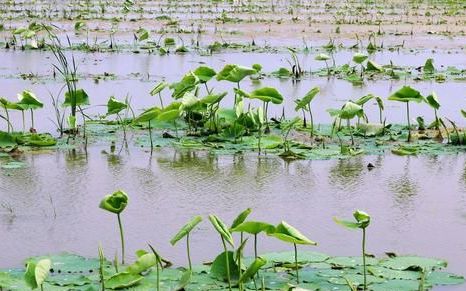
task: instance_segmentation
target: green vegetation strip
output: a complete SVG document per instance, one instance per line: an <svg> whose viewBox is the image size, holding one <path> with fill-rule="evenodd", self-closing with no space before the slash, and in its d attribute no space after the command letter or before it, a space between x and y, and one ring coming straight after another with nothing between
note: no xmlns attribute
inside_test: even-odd
<svg viewBox="0 0 466 291"><path fill-rule="evenodd" d="M298 256L298 263L300 270L299 289L296 286L296 278L294 274L294 252L265 253L260 256L264 263L257 275L244 281L245 290L262 290L263 286L266 290L351 290L363 285L362 264L362 257L333 257L319 252L301 251ZM421 284L427 290L438 285L454 285L463 283L465 278L441 270L448 264L442 260L412 256L396 256L391 253L391 257L379 258L367 257L368 270L367 281L369 290L377 291L381 290L418 291ZM29 258L27 262L51 261L50 272L43 284L43 290L81 290L85 291L100 290L99 267L99 259L89 259L73 254L65 253L46 257ZM191 290L226 290L228 286L222 253L209 265L196 265L192 267L192 272L188 282L182 282L185 268L164 268L159 272L160 290ZM156 290L157 275L155 269L155 256L145 251L138 251L136 261L129 265L120 265L117 272L114 264L108 261L104 263L105 289L146 290ZM0 271L0 286L6 290L30 290L24 279L26 275L24 269L12 269ZM239 281L238 271L231 273L233 288L236 289ZM246 271L255 258L244 258L244 265L242 269ZM230 264L233 270L238 270L237 263L233 260Z"/></svg>

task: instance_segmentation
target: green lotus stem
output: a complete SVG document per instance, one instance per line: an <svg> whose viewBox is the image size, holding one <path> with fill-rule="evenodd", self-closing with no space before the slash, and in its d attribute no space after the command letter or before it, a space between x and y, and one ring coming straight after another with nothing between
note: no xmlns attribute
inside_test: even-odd
<svg viewBox="0 0 466 291"><path fill-rule="evenodd" d="M122 263L124 266L125 262L125 250L124 235L123 228L122 226L120 214L118 213L117 215L119 227L120 233L121 244L122 252Z"/></svg>
<svg viewBox="0 0 466 291"><path fill-rule="evenodd" d="M151 126L151 122L149 119L148 124L148 128L150 141L151 151L151 155L152 157L153 150L153 146L152 133Z"/></svg>
<svg viewBox="0 0 466 291"><path fill-rule="evenodd" d="M362 246L362 250L363 268L364 286L364 290L367 290L366 272L366 265L365 250L366 232L365 228L363 228L363 233Z"/></svg>
<svg viewBox="0 0 466 291"><path fill-rule="evenodd" d="M227 274L227 278L229 289L231 291L232 289L231 282L230 271L229 260L227 248L225 241L225 240L222 235L221 238L223 246L225 252L226 266Z"/></svg>
<svg viewBox="0 0 466 291"><path fill-rule="evenodd" d="M407 142L410 142L411 140L411 128L410 121L409 106L409 102L410 101L406 102L407 106L406 108L407 112L408 126L408 137Z"/></svg>
<svg viewBox="0 0 466 291"><path fill-rule="evenodd" d="M382 109L379 105L379 118L381 125L383 123L382 118Z"/></svg>
<svg viewBox="0 0 466 291"><path fill-rule="evenodd" d="M157 291L161 290L160 289L160 267L158 262L156 262L156 268L157 284ZM156 259L157 261L157 258Z"/></svg>
<svg viewBox="0 0 466 291"><path fill-rule="evenodd" d="M310 104L308 104L310 118L311 128L311 138L313 137L314 133L314 127L313 116Z"/></svg>
<svg viewBox="0 0 466 291"><path fill-rule="evenodd" d="M189 236L189 231L186 236L186 241L187 253L188 261L189 269L192 270L192 266L190 254Z"/></svg>
<svg viewBox="0 0 466 291"><path fill-rule="evenodd" d="M21 110L22 114L22 118L23 130L23 134L25 131L25 117L24 110Z"/></svg>
<svg viewBox="0 0 466 291"><path fill-rule="evenodd" d="M34 110L30 109L31 119L31 127L34 128L34 118L33 111Z"/></svg>
<svg viewBox="0 0 466 291"><path fill-rule="evenodd" d="M257 234L254 234L254 251L255 259L257 259L257 252L258 254L257 249Z"/></svg>
<svg viewBox="0 0 466 291"><path fill-rule="evenodd" d="M297 247L296 243L293 243L294 247L294 254L295 260L296 276L296 283L299 284L299 277L298 262L297 251Z"/></svg>
<svg viewBox="0 0 466 291"><path fill-rule="evenodd" d="M13 130L9 117L9 112L7 108L5 106L4 110L5 108L6 119L7 117L7 124L8 132L9 134L12 130L13 132Z"/></svg>
<svg viewBox="0 0 466 291"><path fill-rule="evenodd" d="M118 119L121 124L123 131L124 139L125 143L127 139L126 134L126 128L124 122L119 113L116 114Z"/></svg>

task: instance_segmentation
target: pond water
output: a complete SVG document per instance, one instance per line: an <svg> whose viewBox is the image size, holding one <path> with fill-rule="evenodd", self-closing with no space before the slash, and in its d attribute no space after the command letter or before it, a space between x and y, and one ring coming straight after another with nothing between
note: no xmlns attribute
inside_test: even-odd
<svg viewBox="0 0 466 291"><path fill-rule="evenodd" d="M179 81L185 73L203 64L210 66L218 71L226 64L233 63L249 66L255 63L263 64L263 70L268 73L276 70L280 67L289 67L287 60L290 56L285 53L234 53L216 54L212 56L201 56L194 54L161 56L152 54L104 53L89 54L75 53L79 71L83 73L78 85L86 90L90 96L91 104L85 113L95 116L106 112L105 105L109 97L113 95L120 100L130 96L132 106L138 114L143 109L153 106L159 102L157 97L151 97L149 93L156 83L164 79L170 82ZM281 116L283 110L287 117L296 116L294 100L303 96L314 86L320 86L321 92L313 103L313 112L316 123L331 123L332 119L326 110L330 108L338 108L347 100L355 100L368 93L373 93L385 99L394 91L405 85L411 85L426 95L436 90L442 106L438 116L445 116L464 126L466 122L458 109L463 107L465 81L453 81L438 83L434 81L392 80L366 81L364 86L353 86L349 81L314 77L296 83L289 79L267 77L257 84L246 78L241 84L243 90L249 91L264 86L275 86L284 96L284 104L271 106L269 110L270 116ZM63 85L59 78L53 81L52 74L53 55L49 52L11 52L0 52L0 58L5 61L0 65L2 95L14 101L16 94L25 89L30 89L44 102L45 107L35 112L36 128L40 131L54 132L54 109L51 103L50 94L58 95ZM373 54L370 58L382 64L388 64L392 59L395 63L415 67L422 66L427 58L436 58L435 64L440 70L452 65L464 70L466 65L462 54L435 53L426 51L413 54L406 52L386 52ZM397 102L386 101L384 114L388 122L397 123L406 123L405 106ZM233 103L232 84L225 81L219 82L212 80L208 85L217 92L229 91L229 95L222 102L222 107L231 107ZM425 104L413 104L411 108L411 117L422 116L429 122L434 118L432 109ZM314 54L299 55L304 70L323 68L323 64L314 60ZM377 122L379 117L378 107L374 104L366 104L365 110L370 121ZM337 65L348 63L352 56L352 52L342 51L335 55ZM11 112L13 122L19 130L22 123L21 112ZM114 74L114 79L94 81L94 77L107 73ZM31 80L18 78L21 73L31 73L39 77ZM169 92L165 90L163 97L165 104L171 103L172 99ZM0 122L0 129L6 130L6 122ZM260 103L252 101L251 105L260 107ZM250 102L246 99L245 103L246 109ZM201 96L205 94L202 87Z"/></svg>
<svg viewBox="0 0 466 291"><path fill-rule="evenodd" d="M151 159L149 154L137 148L132 148L118 156L107 155L108 147L95 145L89 148L87 157L83 152L60 150L22 156L27 165L26 169L0 169L0 232L2 236L2 250L0 267L19 266L27 256L68 251L88 256L97 256L97 247L100 241L109 257L116 253L119 245L116 217L98 208L101 197L119 188L124 189L130 196L130 202L122 217L127 237L127 253L134 259L133 252L151 242L168 258L179 264L185 264L184 245L170 247L169 240L185 222L195 215L217 214L228 223L241 211L250 206L253 210L251 219L277 223L284 219L320 244L316 247L302 247L336 255L359 255L360 234L341 228L332 221L333 216L350 217L354 209L364 209L372 215L373 221L368 231L368 252L380 255L387 251L448 259L450 271L463 274L466 261L466 160L464 155L401 157L392 155L357 157L346 160L284 162L279 157L265 156L259 157L255 154L239 154L232 156L217 156L201 151L179 151L171 149L157 149ZM193 260L198 263L210 260L221 250L220 240L206 219L191 236ZM259 237L259 251L287 250L289 246L267 237ZM369 171L366 166L370 161L376 167ZM251 254L251 245L246 252Z"/></svg>

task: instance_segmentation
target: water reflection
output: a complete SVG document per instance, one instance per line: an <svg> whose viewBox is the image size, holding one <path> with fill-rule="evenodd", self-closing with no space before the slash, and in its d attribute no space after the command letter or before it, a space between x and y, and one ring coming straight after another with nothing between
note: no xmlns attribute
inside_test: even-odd
<svg viewBox="0 0 466 291"><path fill-rule="evenodd" d="M372 252L381 252L387 249L387 240L391 249L434 256L443 257L460 265L466 264L466 259L461 254L466 245L464 240L452 239L439 244L431 243L446 233L451 234L466 233L465 212L466 162L458 157L424 157L408 158L389 155L383 156L355 157L345 160L315 161L296 161L288 164L278 157L244 153L220 157L207 151L163 149L157 149L151 158L149 153L137 150L115 156L107 146L89 147L87 160L84 151L61 150L55 153L24 157L30 166L26 169L0 170L0 203L6 202L13 210L13 215L0 206L0 230L4 252L0 267L16 265L27 256L62 251L75 251L87 256L95 256L95 247L100 242L111 252L119 247L114 218L97 208L102 196L120 188L129 193L131 201L124 216L128 231L128 254L140 248L149 240L158 246L176 262L185 262L185 256L169 247L170 236L193 215L218 214L228 222L240 211L248 207L253 208L252 218L275 223L284 219L317 239L322 245L321 251L343 253L359 249L359 243L353 239L354 233L337 231L331 215L347 216L356 208L367 210L374 217L373 232L370 242ZM213 256L218 245L217 237L207 223L200 228L196 244L196 261L207 260ZM274 240L264 240L264 249L280 250L287 247ZM369 161L376 167L371 172L366 168ZM448 189L447 194L439 195L443 189ZM419 246L419 241L427 242Z"/></svg>
<svg viewBox="0 0 466 291"><path fill-rule="evenodd" d="M359 185L362 181L362 178L365 172L365 166L363 157L359 156L349 159L345 159L339 160L330 168L328 178L331 182L333 186L343 191L340 191L347 194L345 195L352 195L357 189Z"/></svg>
<svg viewBox="0 0 466 291"><path fill-rule="evenodd" d="M411 172L410 163L412 157L406 157L405 160L404 165L402 169L395 169L396 174L393 175L388 181L389 190L393 193L393 206L400 211L401 216L400 219L404 218L408 218L416 213L413 212L415 198L418 192L418 183L411 178Z"/></svg>

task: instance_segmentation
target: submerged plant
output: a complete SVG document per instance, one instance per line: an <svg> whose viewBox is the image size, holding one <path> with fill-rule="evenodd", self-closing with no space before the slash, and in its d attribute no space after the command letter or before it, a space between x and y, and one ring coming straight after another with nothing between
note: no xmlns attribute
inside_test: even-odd
<svg viewBox="0 0 466 291"><path fill-rule="evenodd" d="M366 229L370 223L370 215L363 211L357 210L353 214L354 219L355 217L356 222L351 221L341 220L335 217L334 216L334 221L339 224L349 229L362 229L362 254L363 266L364 286L364 290L367 290L366 257L366 251L365 253L366 245Z"/></svg>
<svg viewBox="0 0 466 291"><path fill-rule="evenodd" d="M192 271L192 266L190 254L190 249L189 240L190 232L202 221L202 217L200 216L194 216L188 223L183 226L180 230L170 241L171 245L174 245L180 240L184 237L186 237L186 246L188 262L189 270Z"/></svg>
<svg viewBox="0 0 466 291"><path fill-rule="evenodd" d="M122 251L122 264L126 263L125 262L125 248L123 228L120 215L126 207L128 203L128 196L123 190L119 190L111 194L105 196L101 201L99 207L112 213L117 214L118 223L120 232L121 245Z"/></svg>
<svg viewBox="0 0 466 291"><path fill-rule="evenodd" d="M296 281L299 285L299 272L298 257L297 244L304 245L317 245L317 243L309 239L300 232L295 228L284 221L276 226L273 232L268 233L268 235L272 236L281 240L288 243L292 243L294 247L295 268L296 272Z"/></svg>
<svg viewBox="0 0 466 291"><path fill-rule="evenodd" d="M411 126L410 119L409 102L412 101L419 103L423 101L424 101L424 97L420 94L420 92L408 86L405 86L400 89L392 94L388 99L389 100L397 101L406 103L406 107L408 126L408 137L407 141L410 142L411 140Z"/></svg>

